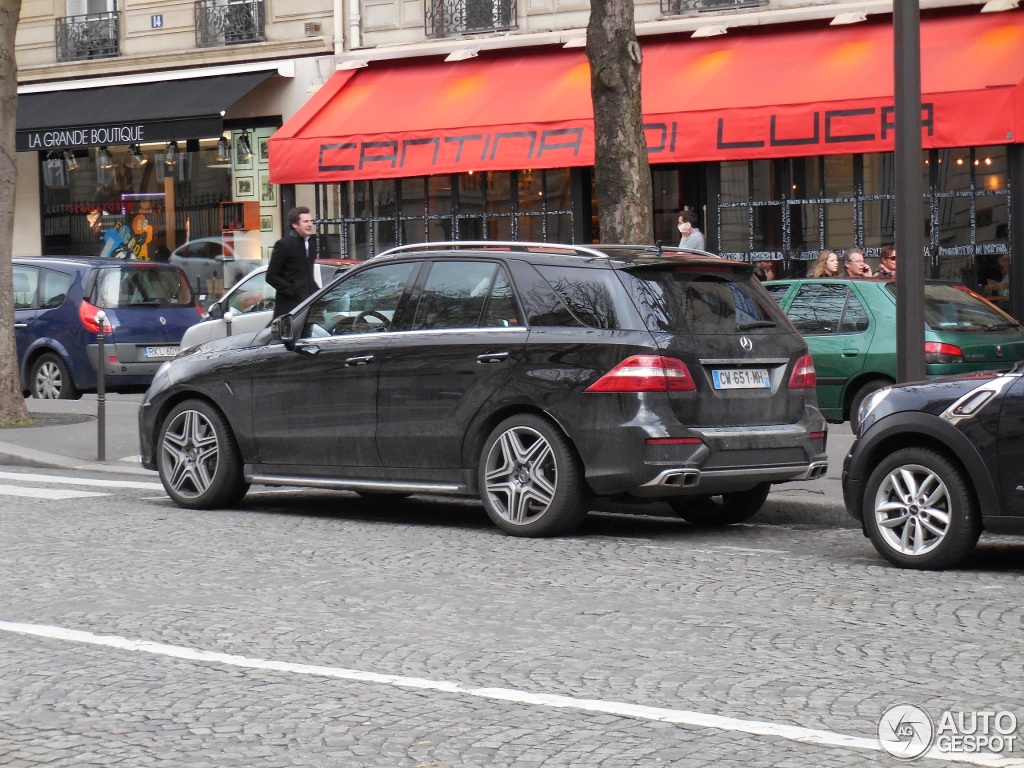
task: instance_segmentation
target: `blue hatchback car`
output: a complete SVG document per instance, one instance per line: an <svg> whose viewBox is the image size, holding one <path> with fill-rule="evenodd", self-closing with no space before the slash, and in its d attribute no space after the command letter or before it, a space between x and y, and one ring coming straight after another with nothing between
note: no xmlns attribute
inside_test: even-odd
<svg viewBox="0 0 1024 768"><path fill-rule="evenodd" d="M107 318L104 331L105 386L112 391L147 387L160 364L175 356L185 330L200 321L202 316L182 269L169 264L80 257L13 258L16 354L23 391L41 399L74 399L97 388L98 325L97 314L102 308Z"/></svg>

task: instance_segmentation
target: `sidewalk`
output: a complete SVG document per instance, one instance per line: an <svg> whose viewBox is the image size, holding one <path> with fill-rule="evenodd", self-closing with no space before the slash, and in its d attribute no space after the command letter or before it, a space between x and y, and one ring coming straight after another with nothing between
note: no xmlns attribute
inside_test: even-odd
<svg viewBox="0 0 1024 768"><path fill-rule="evenodd" d="M99 425L97 417L98 401L96 395L85 395L79 400L26 400L27 407L35 422L32 426L0 428L0 464L123 474L142 475L155 479L155 473L142 468L139 462L137 411L144 395L114 395L105 398L105 459L99 460ZM825 478L813 481L776 485L756 520L780 524L852 527L856 524L844 509L840 479L842 462L853 440L848 423L830 426L828 441L829 470Z"/></svg>
<svg viewBox="0 0 1024 768"><path fill-rule="evenodd" d="M99 442L98 401L96 395L85 395L79 400L48 400L26 399L26 406L35 422L32 426L0 428L0 464L61 469L79 469L124 474L140 474L154 479L156 474L140 466L137 414L143 395L108 394L105 399L105 461L99 462Z"/></svg>

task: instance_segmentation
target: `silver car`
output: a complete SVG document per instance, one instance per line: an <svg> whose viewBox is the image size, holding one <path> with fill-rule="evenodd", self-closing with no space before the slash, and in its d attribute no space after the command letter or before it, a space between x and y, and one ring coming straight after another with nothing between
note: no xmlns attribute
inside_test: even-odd
<svg viewBox="0 0 1024 768"><path fill-rule="evenodd" d="M225 314L231 311L231 335L258 331L268 326L272 318L276 290L266 282L267 265L263 265L246 275L234 285L219 299L208 305L203 321L187 330L180 343L180 350L185 350L208 341L225 337L228 333ZM329 283L337 276L359 262L355 260L341 259L326 259L317 261L317 280L321 286Z"/></svg>

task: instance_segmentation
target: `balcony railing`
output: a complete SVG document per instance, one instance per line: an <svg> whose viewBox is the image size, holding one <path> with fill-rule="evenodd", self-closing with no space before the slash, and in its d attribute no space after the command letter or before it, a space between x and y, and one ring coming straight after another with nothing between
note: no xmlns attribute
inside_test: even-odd
<svg viewBox="0 0 1024 768"><path fill-rule="evenodd" d="M102 13L55 18L55 32L57 60L62 62L115 57L119 56L119 38L120 16L118 11Z"/></svg>
<svg viewBox="0 0 1024 768"><path fill-rule="evenodd" d="M265 6L263 0L196 0L194 7L196 38L196 47L211 47L258 42L265 40Z"/></svg>
<svg viewBox="0 0 1024 768"><path fill-rule="evenodd" d="M426 0L425 15L426 34L430 37L442 37L460 34L468 34L517 28L517 0Z"/></svg>
<svg viewBox="0 0 1024 768"><path fill-rule="evenodd" d="M704 12L715 12L760 7L768 4L768 0L660 0L660 8L663 15L680 15Z"/></svg>

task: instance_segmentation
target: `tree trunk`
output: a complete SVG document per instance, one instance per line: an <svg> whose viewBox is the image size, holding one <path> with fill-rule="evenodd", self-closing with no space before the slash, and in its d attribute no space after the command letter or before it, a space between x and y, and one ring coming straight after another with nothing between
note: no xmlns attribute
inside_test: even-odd
<svg viewBox="0 0 1024 768"><path fill-rule="evenodd" d="M652 185L642 118L640 81L641 71L641 51L635 33L633 0L591 0L591 13L587 31L586 51L590 67L595 133L595 174L601 241L606 243L649 244L653 242L653 206Z"/></svg>
<svg viewBox="0 0 1024 768"><path fill-rule="evenodd" d="M0 315L4 320L0 329L0 425L24 421L29 418L20 383L13 325L14 309L11 253L13 244L14 210L16 182L16 151L15 146L17 83L17 67L15 53L15 37L21 9L21 0L0 0Z"/></svg>

